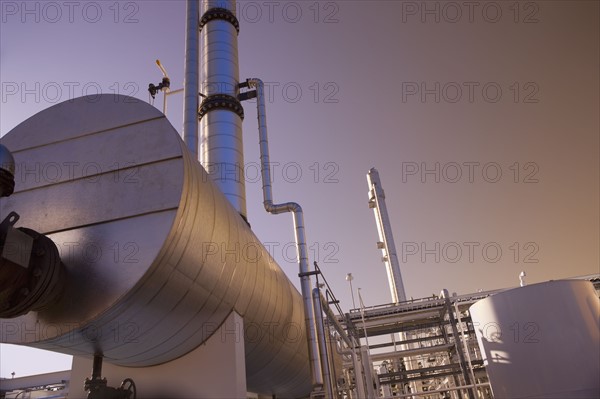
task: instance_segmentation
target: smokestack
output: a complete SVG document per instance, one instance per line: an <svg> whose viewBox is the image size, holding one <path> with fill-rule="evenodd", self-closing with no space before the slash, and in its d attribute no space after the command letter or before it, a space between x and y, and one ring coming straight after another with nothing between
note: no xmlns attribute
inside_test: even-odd
<svg viewBox="0 0 600 399"><path fill-rule="evenodd" d="M200 91L204 97L199 110L201 135L201 148L200 161L210 176L241 216L246 220L246 206L242 131L243 109L238 98L239 92L238 43L239 24L235 14L237 3L233 0L207 0L202 2L200 23L201 37L201 80Z"/></svg>

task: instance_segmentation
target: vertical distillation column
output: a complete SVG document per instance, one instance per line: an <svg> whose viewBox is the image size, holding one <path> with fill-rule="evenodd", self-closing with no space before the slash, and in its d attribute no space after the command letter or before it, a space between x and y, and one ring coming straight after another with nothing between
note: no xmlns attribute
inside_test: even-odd
<svg viewBox="0 0 600 399"><path fill-rule="evenodd" d="M201 80L200 91L204 98L199 108L201 136L201 148L200 161L210 176L237 211L246 219L246 208L242 130L243 110L238 98L239 92L238 41L239 24L235 15L236 7L236 0L203 0L201 4L201 16L199 26L201 33Z"/></svg>
<svg viewBox="0 0 600 399"><path fill-rule="evenodd" d="M385 263L393 303L405 301L406 297L399 264L386 205L384 192L381 183L378 172L375 168L371 168L368 173L367 177L369 188L369 207L373 209L380 241L378 243L378 248L382 250L384 264Z"/></svg>

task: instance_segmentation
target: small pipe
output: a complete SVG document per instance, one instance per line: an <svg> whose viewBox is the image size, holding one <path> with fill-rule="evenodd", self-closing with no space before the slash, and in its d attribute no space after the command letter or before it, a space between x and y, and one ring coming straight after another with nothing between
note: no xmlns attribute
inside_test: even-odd
<svg viewBox="0 0 600 399"><path fill-rule="evenodd" d="M339 334L342 339L346 344L350 348L354 348L355 345L337 319L333 312L329 306L327 299L321 294L319 298L321 303L321 307L326 314L329 320Z"/></svg>
<svg viewBox="0 0 600 399"><path fill-rule="evenodd" d="M167 111L167 97L172 94L176 94L180 92L182 92L185 90L182 88L180 89L179 89L172 91L169 89L163 91L163 113L166 117Z"/></svg>
<svg viewBox="0 0 600 399"><path fill-rule="evenodd" d="M368 398L372 398L379 397L379 395L376 395L373 385L373 380L374 382L372 363L370 359L368 346L361 346L361 356L363 369L366 382L367 396Z"/></svg>
<svg viewBox="0 0 600 399"><path fill-rule="evenodd" d="M320 299L321 294L319 288L313 288L312 294L317 332L321 365L323 372L323 377L325 384L325 398L333 398L334 394L333 385L331 381L331 376L325 331L323 320L323 311Z"/></svg>
<svg viewBox="0 0 600 399"><path fill-rule="evenodd" d="M332 389L332 399L341 398L341 393L339 389L338 382L338 373L343 367L343 358L341 357L336 358L335 353L334 346L337 347L342 344L341 343L338 338L327 329L328 334L326 339L327 351L327 358L330 365L330 369L329 374L330 378L330 382ZM340 370L337 369L337 365L341 366ZM339 364L337 364L339 359Z"/></svg>
<svg viewBox="0 0 600 399"><path fill-rule="evenodd" d="M188 148L197 160L198 158L198 134L199 80L199 0L187 0L186 15L185 61L184 102L184 117L183 126L184 140Z"/></svg>
<svg viewBox="0 0 600 399"><path fill-rule="evenodd" d="M168 75L166 70L161 63L157 58L156 63L158 67L161 71L163 75L163 77L168 78Z"/></svg>
<svg viewBox="0 0 600 399"><path fill-rule="evenodd" d="M363 382L360 363L358 361L356 354L357 344L355 343L355 339L350 338L335 316L328 303L326 298L320 293L320 300L322 309L337 332L339 333L340 337L349 348L352 348L347 352L350 352L352 358L352 362L354 366L357 389L357 393L358 399L365 399L365 387Z"/></svg>
<svg viewBox="0 0 600 399"><path fill-rule="evenodd" d="M167 113L167 97L170 95L179 93L184 91L183 87L182 89L172 90L172 92L169 88L167 91L164 91L163 113L164 114L166 115Z"/></svg>
<svg viewBox="0 0 600 399"><path fill-rule="evenodd" d="M102 379L101 378L102 374L102 370L103 356L99 354L95 354L93 358L92 375L92 380Z"/></svg>
<svg viewBox="0 0 600 399"><path fill-rule="evenodd" d="M307 243L304 224L303 211L300 205L294 202L290 202L279 204L274 204L271 184L270 165L264 92L264 84L259 78L247 79L248 86L256 89L257 99L257 111L261 167L261 174L263 187L263 204L266 211L275 214L292 212L295 231L295 238L297 250L299 271L305 318L305 327L307 332L309 357L312 379L313 389L323 387L323 371L319 361L320 357L317 340L317 334L313 304L311 293L312 287L310 276L310 267L308 259Z"/></svg>

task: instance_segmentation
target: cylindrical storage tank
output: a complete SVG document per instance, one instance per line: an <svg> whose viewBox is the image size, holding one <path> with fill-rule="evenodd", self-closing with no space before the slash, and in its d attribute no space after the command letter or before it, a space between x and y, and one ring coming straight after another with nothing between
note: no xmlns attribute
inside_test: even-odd
<svg viewBox="0 0 600 399"><path fill-rule="evenodd" d="M55 306L16 318L0 320L1 341L76 355L103 354L106 361L123 366L142 367L170 361L191 351L208 339L233 310L241 315L253 334L245 339L247 379L249 391L288 397L306 396L310 391L310 375L301 296L248 226L211 180L198 161L191 156L178 134L163 114L150 105L130 97L113 95L95 95L69 100L41 112L22 123L0 140L15 157L15 194L0 200L0 216L15 210L21 217L18 224L45 234L57 245L66 269L64 294Z"/></svg>
<svg viewBox="0 0 600 399"><path fill-rule="evenodd" d="M479 345L495 399L531 398L552 399L600 398L600 303L593 286L589 281L577 280L561 280L530 285L501 292L479 301L470 307L470 311Z"/></svg>

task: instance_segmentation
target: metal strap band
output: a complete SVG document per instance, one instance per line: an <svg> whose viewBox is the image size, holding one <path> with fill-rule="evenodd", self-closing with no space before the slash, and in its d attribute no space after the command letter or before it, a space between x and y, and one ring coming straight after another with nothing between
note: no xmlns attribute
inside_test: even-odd
<svg viewBox="0 0 600 399"><path fill-rule="evenodd" d="M239 30L240 32L239 22L235 15L229 10L224 8L212 8L205 12L200 19L199 24L199 28L201 31L207 23L212 20L219 19L227 21L231 23L239 34Z"/></svg>
<svg viewBox="0 0 600 399"><path fill-rule="evenodd" d="M239 100L232 96L224 94L215 94L209 96L205 98L200 105L198 113L200 119L210 111L216 109L226 109L231 111L237 114L242 119L244 119L244 111L242 106Z"/></svg>

